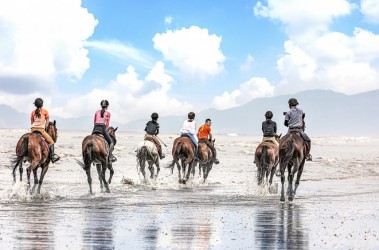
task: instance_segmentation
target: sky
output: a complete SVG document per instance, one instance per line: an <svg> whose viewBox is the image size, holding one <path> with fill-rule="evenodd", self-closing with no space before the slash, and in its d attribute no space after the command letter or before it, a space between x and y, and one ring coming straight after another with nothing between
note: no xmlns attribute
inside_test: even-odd
<svg viewBox="0 0 379 250"><path fill-rule="evenodd" d="M185 115L190 111L198 112L212 108L222 110L243 105L256 98L269 97L316 89L326 89L350 95L379 89L379 0L264 0L260 1L196 0L187 1L161 0L148 1L114 0L0 0L0 104L6 104L23 113L32 112L34 99L40 96L51 115L67 118L93 115L100 107L101 100L106 99L110 102L109 110L112 115L112 120L123 123L141 119L149 119L151 112L158 112L160 116Z"/></svg>

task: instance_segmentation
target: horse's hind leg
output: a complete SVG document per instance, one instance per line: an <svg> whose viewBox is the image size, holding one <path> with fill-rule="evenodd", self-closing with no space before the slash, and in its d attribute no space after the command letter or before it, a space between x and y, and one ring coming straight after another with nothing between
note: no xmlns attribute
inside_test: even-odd
<svg viewBox="0 0 379 250"><path fill-rule="evenodd" d="M108 184L111 184L112 179L114 172L114 170L111 162L108 163L108 168L110 172L109 181L108 179Z"/></svg>
<svg viewBox="0 0 379 250"><path fill-rule="evenodd" d="M101 164L96 164L95 163L98 174L98 176L100 184L101 191L103 191L103 181L101 175L102 175L101 170Z"/></svg>
<svg viewBox="0 0 379 250"><path fill-rule="evenodd" d="M295 183L294 196L296 193L296 191L299 185L301 175L302 175L303 170L305 162L305 160L304 158L301 164L300 163L299 169L297 174L297 178Z"/></svg>
<svg viewBox="0 0 379 250"><path fill-rule="evenodd" d="M293 180L294 176L291 170L292 165L290 163L288 166L288 192L287 196L288 194L288 199L289 201L293 201L293 195L294 197L293 188Z"/></svg>
<svg viewBox="0 0 379 250"><path fill-rule="evenodd" d="M280 166L281 182L282 187L281 190L281 196L280 201L283 202L285 201L284 190L285 174L285 168L287 167L283 166Z"/></svg>
<svg viewBox="0 0 379 250"><path fill-rule="evenodd" d="M22 182L23 167L23 166L22 162L21 160L19 168L20 178L20 182Z"/></svg>
<svg viewBox="0 0 379 250"><path fill-rule="evenodd" d="M153 179L154 175L154 168L152 164L151 166L149 162L149 168L148 166L150 173L150 179Z"/></svg>
<svg viewBox="0 0 379 250"><path fill-rule="evenodd" d="M160 167L159 160L157 160L155 164L157 168L156 178L157 178L160 171Z"/></svg>
<svg viewBox="0 0 379 250"><path fill-rule="evenodd" d="M48 165L44 165L41 172L39 183L37 191L37 194L40 194L41 187L43 182L44 177L48 169Z"/></svg>
<svg viewBox="0 0 379 250"><path fill-rule="evenodd" d="M105 173L107 168L107 164L108 163L104 162L102 164L102 172L101 176L105 187L105 191L108 193L110 193L109 185L108 184L105 178Z"/></svg>
<svg viewBox="0 0 379 250"><path fill-rule="evenodd" d="M91 166L90 164L86 164L86 168L85 169L87 177L87 179L89 186L89 190L90 194L93 194L92 187L92 183L91 170Z"/></svg>
<svg viewBox="0 0 379 250"><path fill-rule="evenodd" d="M31 190L30 189L30 194L34 194L36 186L38 185L38 179L37 172L37 168L36 166L33 170L34 182L34 184Z"/></svg>

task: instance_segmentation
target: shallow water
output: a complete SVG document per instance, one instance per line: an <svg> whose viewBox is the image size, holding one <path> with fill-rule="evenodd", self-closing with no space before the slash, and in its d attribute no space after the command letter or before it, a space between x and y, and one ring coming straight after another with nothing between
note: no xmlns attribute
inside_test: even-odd
<svg viewBox="0 0 379 250"><path fill-rule="evenodd" d="M9 167L16 142L26 130L0 130L3 143L0 147L0 245L1 249L12 248L67 248L71 249L86 248L148 249L152 248L239 249L379 249L379 138L313 138L313 162L307 162L295 200L291 203L279 203L279 194L271 194L264 188L255 185L256 168L252 163L254 151L259 142L259 137L217 135L217 146L221 163L213 167L206 183L202 184L197 171L193 180L185 186L178 184L176 168L172 176L169 169L162 168L158 179L154 182L144 183L136 168L135 147L143 137L142 133L117 132L118 143L115 150L118 160L114 165L115 173L109 194L101 192L95 167L92 168L94 195L88 195L88 186L85 173L75 160L81 158L81 141L87 133L76 131L60 131L56 152L63 158L48 169L40 195L30 196L26 191L25 172L24 181L14 184ZM166 158L162 162L163 166L171 160L170 151L175 135L162 135L161 139L168 145ZM121 184L123 177L133 180L134 185ZM280 187L279 178L275 177L274 182Z"/></svg>

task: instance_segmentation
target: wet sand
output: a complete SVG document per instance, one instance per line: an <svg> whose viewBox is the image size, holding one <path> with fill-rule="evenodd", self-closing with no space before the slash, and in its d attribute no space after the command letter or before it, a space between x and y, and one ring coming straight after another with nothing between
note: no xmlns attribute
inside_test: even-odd
<svg viewBox="0 0 379 250"><path fill-rule="evenodd" d="M178 185L176 168L172 176L169 169L162 168L156 182L145 183L138 173L134 149L143 137L142 133L117 132L118 143L115 150L118 160L114 165L115 173L109 194L100 192L96 169L92 168L94 195L89 195L86 174L74 160L81 159L81 142L86 133L82 131L60 131L56 149L62 159L48 170L40 195L30 196L26 191L26 175L24 171L24 181L14 184L9 166L18 138L27 130L12 130L2 129L0 133L2 140L0 148L0 248L37 248L78 249L82 248L117 249L229 249L379 249L379 138L332 138L313 138L313 162L307 162L295 200L291 203L279 203L279 194L270 194L265 187L258 187L255 182L256 168L253 164L253 153L261 138L251 136L216 135L220 164L213 167L206 183L202 184L196 168L195 178L186 186ZM171 161L170 151L175 135L161 135L161 139L168 145L166 158L162 162L162 166ZM131 179L135 185L121 184L122 177ZM274 177L274 183L280 183L279 177Z"/></svg>

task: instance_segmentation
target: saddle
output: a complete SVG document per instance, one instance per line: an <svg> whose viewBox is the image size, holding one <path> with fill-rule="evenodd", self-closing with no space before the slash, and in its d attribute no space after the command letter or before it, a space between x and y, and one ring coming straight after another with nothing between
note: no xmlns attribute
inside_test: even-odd
<svg viewBox="0 0 379 250"><path fill-rule="evenodd" d="M193 142L192 140L188 135L184 134L179 137L187 137L191 142L196 149L196 146Z"/></svg>

